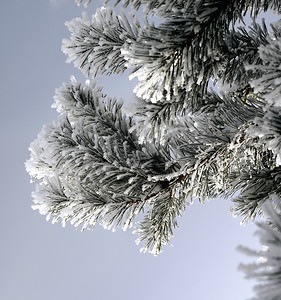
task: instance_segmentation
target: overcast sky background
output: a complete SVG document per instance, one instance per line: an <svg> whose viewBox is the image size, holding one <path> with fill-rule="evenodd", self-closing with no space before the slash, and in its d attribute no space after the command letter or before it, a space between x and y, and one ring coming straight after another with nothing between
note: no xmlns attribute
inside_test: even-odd
<svg viewBox="0 0 281 300"><path fill-rule="evenodd" d="M183 300L242 300L252 296L252 282L243 279L244 275L236 270L239 262L249 260L236 251L237 244L242 244L258 249L259 245L257 238L252 236L257 227L249 223L246 228L239 225L240 219L234 219L228 211L231 203L221 199L214 200L203 206L196 204L188 208L179 222L180 226L172 240L174 247L165 247L164 252L157 257L139 252L139 247L133 242L137 238L128 231L117 230L114 234L98 225L94 231L79 232L69 224L63 229L60 224L53 225L31 209L32 202L31 193L34 189L34 184L29 184L29 177L24 168L24 163L29 156L28 146L40 131L43 125L57 118L57 113L51 108L55 88L59 87L63 81L69 81L69 77L74 74L78 80L84 80L82 75L70 64L65 63L66 57L60 50L62 39L70 36L64 22L81 15L82 7L78 8L73 0L14 0L0 2L1 53L0 57L1 145L1 200L0 204L1 214L0 280L1 284L0 299L7 300L72 300L77 299L90 300L166 300L170 299ZM98 81L105 85L105 90L107 94L128 99L132 97L133 84L124 77ZM94 0L88 9L89 14L103 3L98 0Z"/></svg>

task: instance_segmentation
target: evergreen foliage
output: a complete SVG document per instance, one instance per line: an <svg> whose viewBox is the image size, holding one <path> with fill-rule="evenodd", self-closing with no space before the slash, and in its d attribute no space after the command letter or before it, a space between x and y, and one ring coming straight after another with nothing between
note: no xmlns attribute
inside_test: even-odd
<svg viewBox="0 0 281 300"><path fill-rule="evenodd" d="M246 265L241 263L240 269L246 273L246 278L254 278L260 283L255 286L257 296L251 300L278 300L281 296L281 219L281 207L280 196L277 194L272 194L270 197L271 202L267 202L264 207L268 217L270 217L268 221L263 223L258 224L260 229L257 233L263 246L260 251L255 251L245 247L240 246L238 249L243 252L251 256L257 257L259 262Z"/></svg>
<svg viewBox="0 0 281 300"><path fill-rule="evenodd" d="M221 196L231 199L234 204L232 210L234 216L241 215L243 224L264 213L264 203L274 202L274 207L280 207L281 181L281 20L273 24L257 24L255 19L262 10L281 14L281 0L124 0L113 4L132 8L131 14L117 15L113 7L101 7L90 19L86 14L67 23L71 38L63 40L62 49L70 61L87 76L97 77L102 74L108 75L122 73L127 69L132 69L131 77L137 77L139 82L135 89L136 98L132 115L128 117L122 110L122 102L106 96L95 82L80 84L73 78L70 83L64 83L56 92L54 106L60 115L59 119L51 125L45 126L30 147L31 155L25 166L32 178L39 181L33 194L35 205L32 207L55 222L61 221L63 225L68 221L77 226L91 229L98 222L106 228L131 227L141 211L144 217L136 226L134 232L139 235L137 242L143 242L143 251L148 251L156 255L160 253L164 244L169 244L178 218L195 198L204 203L205 199ZM275 266L269 271L257 273L255 268L248 274L265 279L265 287L261 288L258 299L281 299L274 296L263 296L268 285L274 285L280 294L280 257L271 255L281 248L280 231L280 215L271 209L271 228L264 224L260 225L264 243L273 251L261 252L267 261L262 267ZM243 19L247 13L253 17L252 27L237 27L236 22ZM143 26L136 16L136 11L143 8L145 16ZM150 21L150 16L157 16L161 21L159 26ZM212 82L216 85L214 91L209 87ZM79 5L83 0L75 0ZM90 0L83 3L89 5Z"/></svg>

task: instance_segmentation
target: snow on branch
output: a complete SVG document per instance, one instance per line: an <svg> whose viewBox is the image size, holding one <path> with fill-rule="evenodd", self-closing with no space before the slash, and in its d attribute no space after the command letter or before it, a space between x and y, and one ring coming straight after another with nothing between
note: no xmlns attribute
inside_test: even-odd
<svg viewBox="0 0 281 300"><path fill-rule="evenodd" d="M250 64L246 66L248 70L250 70L256 73L256 79L253 79L250 83L255 92L261 95L266 100L269 105L281 107L281 71L280 67L281 63L281 21L272 24L273 33L267 37L267 43L259 46L259 55L262 63L256 64Z"/></svg>
<svg viewBox="0 0 281 300"><path fill-rule="evenodd" d="M247 31L245 27L239 27L236 31L236 29L231 30L225 37L225 44L224 49L225 53L224 60L225 67L219 70L218 77L222 84L228 84L235 87L236 91L238 88L242 90L249 88L249 80L252 76L252 70L246 69L244 65L252 65L260 64L262 60L259 55L259 46L268 44L267 37L269 33L266 25L264 19L261 25L256 23L254 19L252 25Z"/></svg>
<svg viewBox="0 0 281 300"><path fill-rule="evenodd" d="M257 233L260 239L262 249L258 251L251 250L246 247L241 246L237 249L246 254L258 258L258 262L250 264L241 264L240 268L245 274L247 279L256 279L258 283L254 288L257 296L252 300L275 300L280 299L281 289L281 215L281 205L280 196L276 194L271 194L268 200L264 206L264 209L268 218L267 222L258 224L260 229Z"/></svg>
<svg viewBox="0 0 281 300"><path fill-rule="evenodd" d="M86 76L121 73L132 67L131 77L137 76L139 82L135 89L138 102L132 115L128 116L122 112L122 102L106 96L100 87L88 80L84 86L73 79L56 90L54 107L60 115L57 121L43 127L37 138L30 146L31 153L26 168L32 179L38 182L34 195L35 209L55 222L61 221L63 225L68 221L84 230L100 223L106 228L131 227L137 215L143 211L144 217L134 230L139 236L138 242L143 242L143 250L157 254L162 251L162 246L169 243L177 224L177 219L185 209L186 202L195 197L204 204L205 199L219 196L230 197L239 192L232 209L233 216L241 216L243 224L263 213L263 204L274 195L280 198L281 158L280 84L281 30L280 22L272 25L272 32L266 28L265 24L259 25L254 22L250 30L242 29L231 31L231 26L248 11L253 18L262 10L272 9L281 14L280 0L117 0L123 7L144 8L145 14L144 25L140 25L133 12L129 19L124 12L119 17L111 7L102 7L89 19L86 14L67 23L71 36L63 40L62 51L69 56L67 62L73 62ZM211 91L209 81L218 82L220 90ZM156 26L149 18L154 15L162 18ZM84 1L77 0L78 5Z"/></svg>
<svg viewBox="0 0 281 300"><path fill-rule="evenodd" d="M126 43L131 43L135 40L140 26L134 17L130 25L127 16L123 15L123 18L115 13L111 8L106 8L102 7L95 12L90 21L85 12L82 18L76 18L66 23L71 35L70 39L63 39L62 46L62 50L68 57L67 62L74 62L74 66L80 69L87 77L92 73L94 77L104 73L108 74L124 72L126 68L125 64L125 60L121 52L122 49Z"/></svg>
<svg viewBox="0 0 281 300"><path fill-rule="evenodd" d="M144 245L141 249L141 252L149 252L157 256L162 250L163 245L171 245L170 240L173 236L173 229L178 227L177 218L181 216L182 213L185 209L185 203L184 198L172 197L168 194L164 193L155 199L155 200L151 209L144 218L140 223L139 221L139 227L133 232L139 235L139 237L136 242L138 244L144 241Z"/></svg>
<svg viewBox="0 0 281 300"><path fill-rule="evenodd" d="M152 176L167 174L177 167L172 163L169 153L165 148L149 144L139 144L135 133L129 130L133 123L132 119L125 116L121 110L122 105L115 100L109 99L104 96L100 87L89 83L83 86L74 80L69 84L64 84L56 92L54 107L62 114L59 120L51 125L44 127L38 137L31 145L31 157L26 164L27 170L34 179L40 181L33 196L35 204L34 208L39 210L41 214L53 215L53 223L61 220L63 225L69 220L77 226L83 224L82 229L91 228L99 221L105 228L114 228L121 225L125 228L132 226L132 222L143 207L163 193L170 193L169 181L159 181L151 180ZM163 213L158 210L156 214Z"/></svg>
<svg viewBox="0 0 281 300"><path fill-rule="evenodd" d="M246 11L251 8L253 17L257 15L261 5L260 1L244 1L242 6L235 1L179 1L179 5L174 7L172 11L166 10L166 6L169 6L168 2L162 3L156 9L162 10L167 13L160 16L165 20L158 26L148 25L143 29L136 42L130 44L126 44L122 52L127 61L126 66L137 68L132 74L130 78L137 77L140 83L134 89L137 96L154 103L166 101L171 101L174 95L178 95L182 89L190 93L192 107L197 107L197 101L206 91L211 76L218 80L219 71L225 67L224 50L224 37L232 23L234 24L237 19L242 19L242 11ZM266 9L269 4L263 4Z"/></svg>

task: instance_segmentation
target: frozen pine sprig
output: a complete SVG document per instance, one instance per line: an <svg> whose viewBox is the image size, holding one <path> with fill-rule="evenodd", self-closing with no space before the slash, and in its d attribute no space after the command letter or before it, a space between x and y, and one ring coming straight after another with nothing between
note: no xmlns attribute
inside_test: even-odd
<svg viewBox="0 0 281 300"><path fill-rule="evenodd" d="M255 220L256 216L263 216L263 211L262 206L269 198L270 193L279 193L280 189L279 187L281 182L280 179L281 172L279 168L273 171L266 169L259 171L253 172L250 174L241 174L239 180L240 178L240 184L241 192L239 196L233 199L234 205L231 210L234 216L243 216L241 223L242 224Z"/></svg>
<svg viewBox="0 0 281 300"><path fill-rule="evenodd" d="M268 218L268 221L264 223L259 223L259 230L257 233L259 237L262 249L258 251L248 249L250 248L240 246L238 249L248 255L258 258L257 262L249 264L241 264L240 268L245 274L247 279L254 279L258 282L254 289L257 296L251 300L276 300L280 299L281 291L281 219L280 210L281 208L280 193L278 194L271 194L268 201L266 203L264 209Z"/></svg>
<svg viewBox="0 0 281 300"><path fill-rule="evenodd" d="M251 64L247 66L247 69L256 72L256 77L251 81L251 85L255 92L263 96L269 105L281 107L281 71L280 67L281 63L281 37L280 33L281 29L281 21L280 21L272 24L272 28L273 32L267 38L267 43L259 46L259 55L262 62L259 64Z"/></svg>
<svg viewBox="0 0 281 300"><path fill-rule="evenodd" d="M259 55L259 47L263 45L267 45L268 29L264 20L262 21L262 25L258 24L253 18L252 24L248 29L244 27L240 27L237 29L233 28L225 37L225 46L223 46L225 52L224 61L225 66L219 70L218 75L219 80L223 82L223 84L230 84L231 86L235 86L235 90L241 89L241 91L246 91L249 87L248 79L253 75L250 73L254 71L245 68L245 65L256 65L261 63L262 61Z"/></svg>
<svg viewBox="0 0 281 300"><path fill-rule="evenodd" d="M281 116L280 107L268 107L266 113L261 117L256 117L246 131L247 135L256 138L256 144L264 144L265 148L271 151L273 156L275 160L275 165L280 167L281 163ZM280 96L281 98L281 93Z"/></svg>
<svg viewBox="0 0 281 300"><path fill-rule="evenodd" d="M90 25L80 25L72 20L74 26L68 25L72 35L70 40L64 40L62 49L69 57L68 61L71 61L87 75L91 72L95 75L117 73L122 72L127 68L134 68L130 78L137 77L140 83L134 89L137 96L153 102L170 102L174 95L178 95L182 89L190 92L189 96L192 107L198 107L198 97L205 93L211 76L217 77L219 70L223 68L225 63L225 56L230 54L224 52L224 37L231 23L242 17L241 12L251 8L253 17L257 15L261 2L245 1L242 7L235 1L231 3L221 1L205 1L204 5L199 1L175 1L174 5L164 1L122 1L125 7L131 4L136 8L144 3L147 13L152 10L165 10L167 15L160 15L165 20L157 27L147 22L141 30L137 21L133 17L129 26L127 18L123 15L123 22L119 15L117 22L112 12L105 14L106 8L102 13L98 10L94 16ZM81 26L83 32L74 33L72 27L77 27ZM226 67L229 72L236 70L235 65ZM264 3L265 10L269 6L276 7L273 3ZM111 36L107 36L106 27L109 23ZM112 49L112 33L116 44ZM108 55L107 64L102 60ZM94 41L96 35L99 35L99 40ZM98 19L102 20L102 26L100 26ZM96 46L97 42L103 46ZM118 30L113 29L116 25ZM231 61L236 61L233 57Z"/></svg>
<svg viewBox="0 0 281 300"><path fill-rule="evenodd" d="M170 147L174 147L171 139L176 140L184 133L185 139L182 140L181 147L183 148L190 143L201 147L220 142L230 142L234 136L238 131L240 126L257 115L261 110L259 102L249 98L248 104L244 104L244 100L237 97L235 99L232 93L225 93L221 96L214 92L209 92L200 98L200 105L195 111L188 105L184 107L183 103L189 103L189 95L182 92L178 97L174 97L172 103L151 103L138 98L135 107L135 115L137 119L136 127L140 142L145 141L152 141L156 138L163 144L168 143Z"/></svg>
<svg viewBox="0 0 281 300"><path fill-rule="evenodd" d="M53 222L61 221L63 225L68 221L77 226L81 225L82 229L91 228L99 221L105 228L115 228L122 225L124 229L132 226L134 219L143 207L153 203L158 196L164 194L173 202L168 181L151 179L157 176L168 174L179 167L172 160L166 148L147 143L140 145L134 132L129 131L133 124L133 120L125 116L121 110L122 105L116 101L106 97L102 92L101 88L89 83L84 86L74 80L69 84L64 84L56 92L54 107L61 113L59 120L50 125L44 127L36 140L31 145L31 157L26 165L27 170L34 179L40 181L33 196L35 204L34 209L38 209L41 214L53 217ZM154 206L150 209L156 215L161 214ZM169 223L168 216L160 222ZM146 239L150 239L153 233L147 233ZM160 238L164 239L165 232L160 234Z"/></svg>
<svg viewBox="0 0 281 300"><path fill-rule="evenodd" d="M130 117L123 113L121 101L106 96L100 87L89 81L84 85L73 79L71 83L64 83L56 92L54 106L60 115L57 121L45 126L30 147L31 155L26 167L32 179L38 182L34 194L35 209L55 222L61 221L64 226L68 222L83 229L95 227L96 222L113 231L120 226L125 229L132 226L137 215L141 212L145 215L136 226L135 231L139 236L138 242L143 242L143 252L149 251L156 255L162 251L163 245L169 244L178 218L185 209L186 202L197 197L202 204L208 198L220 196L231 198L235 195L232 213L236 216L241 216L243 224L263 213L263 205L273 194L280 195L280 71L280 23L272 25L272 33L265 24L259 25L254 22L251 29L234 30L235 22L243 18L248 11L253 18L261 11L271 9L280 14L280 0L186 0L113 0L114 4L133 9L144 8L144 21L142 26L137 20L134 12L117 15L112 7L102 7L90 18L84 15L67 23L71 36L63 41L62 48L68 59L86 75L96 77L103 74L123 73L128 67L132 69L131 77L137 77L139 81L135 89L139 101ZM210 82L219 83L212 92L209 86ZM155 26L152 16L159 17ZM75 1L86 4L91 1Z"/></svg>
<svg viewBox="0 0 281 300"><path fill-rule="evenodd" d="M137 96L154 103L161 102L171 102L174 96L180 94L181 90L192 91L189 96L195 100L190 102L195 106L198 95L202 94L206 90L209 79L218 63L219 57L217 38L221 32L216 30L216 34L210 26L212 22L218 21L216 16L210 11L209 19L204 19L202 22L197 20L197 16L200 12L194 10L194 4L190 5L188 12L176 11L158 26L147 24L135 42L131 44L126 44L122 52L127 62L126 66L137 68L132 74L130 78L138 77L139 83L134 90ZM214 39L213 45L202 44L202 39L208 35L208 39ZM217 28L224 28L225 24L222 26L217 26Z"/></svg>
<svg viewBox="0 0 281 300"><path fill-rule="evenodd" d="M225 1L187 1L184 3L180 1L174 6L172 11L166 9L166 15L161 15L163 21L157 26L151 25L147 25L143 30L136 41L131 44L126 44L122 52L127 62L127 67L136 67L136 70L132 73L131 78L138 77L139 83L134 90L137 96L152 102L168 102L183 89L190 92L189 96L192 107L197 107L199 98L206 92L210 77L219 78L219 73L225 66L225 55L231 55L228 51L224 53L226 49L224 43L225 35L228 33L230 25L238 19L242 18L242 12L252 8L252 15L256 16L259 10L262 6L260 1L244 1L242 5L236 1L230 3ZM164 9L170 4L159 1L159 7L155 2L156 10ZM227 72L236 71L235 66ZM264 3L264 8L267 9L269 5ZM152 4L146 4L151 8Z"/></svg>
<svg viewBox="0 0 281 300"><path fill-rule="evenodd" d="M88 17L85 12L81 18L76 18L66 23L71 35L70 39L63 39L62 46L62 50L68 57L67 62L74 62L74 66L80 69L88 77L91 73L95 76L103 74L122 73L126 69L124 56L121 54L121 50L126 43L131 43L135 40L139 29L139 25L135 18L132 18L132 26L124 14L123 18L115 13L111 8L102 7L96 11L91 20Z"/></svg>
<svg viewBox="0 0 281 300"><path fill-rule="evenodd" d="M139 235L139 237L136 242L138 244L144 242L141 252L149 252L155 255L155 256L162 252L163 245L171 245L170 240L173 236L173 229L178 227L177 218L181 216L185 209L185 202L184 198L172 197L170 196L170 192L167 192L160 195L155 199L151 208L148 212L143 221L139 222L139 227L133 232Z"/></svg>
<svg viewBox="0 0 281 300"><path fill-rule="evenodd" d="M35 210L38 210L40 214L45 215L47 220L52 219L52 223L61 222L63 227L69 222L76 227L80 226L82 231L86 229L93 229L97 222L101 222L105 229L114 229L119 226L123 226L124 231L127 227L131 227L134 219L138 214L143 206L143 203L137 201L125 199L117 201L109 201L106 196L100 197L95 191L89 192L89 189L85 194L81 193L78 200L76 197L72 198L60 180L58 176L53 176L53 177L46 179L36 186L36 190L32 195L34 199L34 205L31 207Z"/></svg>

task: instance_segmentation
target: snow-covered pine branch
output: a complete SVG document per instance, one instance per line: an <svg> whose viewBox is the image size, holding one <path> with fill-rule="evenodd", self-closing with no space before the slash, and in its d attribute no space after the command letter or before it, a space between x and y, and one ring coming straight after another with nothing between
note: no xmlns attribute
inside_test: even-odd
<svg viewBox="0 0 281 300"><path fill-rule="evenodd" d="M74 66L80 69L84 75L88 76L92 73L94 77L105 73L108 75L114 73L123 73L126 69L124 56L120 53L126 43L131 44L137 37L140 26L136 19L132 17L130 25L127 16L123 15L123 18L115 13L111 8L106 8L102 7L95 12L90 21L86 13L84 13L82 18L77 18L65 23L71 33L70 39L63 39L62 50L68 57L67 62L74 62Z"/></svg>
<svg viewBox="0 0 281 300"><path fill-rule="evenodd" d="M219 70L217 79L222 82L223 85L228 84L235 87L235 93L240 89L242 93L247 93L250 85L249 80L252 76L253 71L245 68L245 64L250 65L261 64L261 59L259 55L259 46L268 44L267 38L269 33L264 19L261 26L253 19L252 25L249 30L244 27L240 27L237 29L233 28L225 37L224 54L224 67Z"/></svg>
<svg viewBox="0 0 281 300"><path fill-rule="evenodd" d="M280 97L281 91L281 71L280 67L281 63L281 20L280 20L272 25L272 33L267 36L266 43L260 45L259 49L260 63L252 64L247 64L246 68L255 73L250 83L256 94L260 94L266 101L266 104L281 108L281 101ZM268 106L266 106L266 111Z"/></svg>
<svg viewBox="0 0 281 300"><path fill-rule="evenodd" d="M280 299L281 291L281 214L280 195L274 194L270 194L270 201L266 203L264 209L268 218L268 222L258 223L259 229L257 233L259 237L262 249L258 251L249 249L240 245L238 249L248 255L258 258L258 262L247 264L240 264L240 270L244 271L247 279L256 279L258 283L254 288L256 292L256 297L251 300L276 300Z"/></svg>
<svg viewBox="0 0 281 300"><path fill-rule="evenodd" d="M129 132L133 124L132 118L125 117L121 111L122 105L115 100L106 98L101 89L94 84L87 84L83 86L73 79L72 84L64 84L56 91L55 102L54 106L61 115L58 121L44 127L38 137L31 145L31 158L26 164L27 170L33 178L41 181L33 195L36 204L34 208L39 209L41 214L53 215L55 221L61 220L64 224L68 220L77 225L84 224L82 228L91 227L99 220L107 228L118 226L123 223L123 228L131 226L133 220L144 206L152 205L152 213L157 215L153 208L155 199L160 195L163 200L167 198L173 203L168 181L156 181L149 179L155 176L168 174L178 168L176 163L171 162L170 154L164 147L151 144L144 144L140 145L134 132ZM168 238L160 234L157 238L151 232L152 236L145 236L155 242ZM163 222L173 222L169 219L165 218Z"/></svg>
<svg viewBox="0 0 281 300"><path fill-rule="evenodd" d="M26 167L32 178L39 181L34 194L35 208L55 221L61 220L63 224L69 220L77 226L81 224L83 229L92 227L98 222L108 228L132 226L134 220L141 210L145 214L135 231L139 236L138 242L144 241L143 250L158 254L164 244L168 244L181 214L190 198L198 198L201 202L218 196L231 197L236 193L241 192L233 201L233 215L242 215L242 222L253 220L257 214L263 214L263 205L273 194L280 195L280 98L280 47L281 25L277 22L270 31L269 26L253 24L251 29L233 30L236 21L243 18L247 11L255 18L260 11L270 9L281 14L281 4L279 0L125 0L112 2L126 7L144 8L145 20L142 26L133 13L120 16L111 7L102 7L89 19L86 15L66 23L72 35L63 41L62 49L71 61L87 76L91 74L95 77L104 74L123 73L125 69L132 68L132 76L138 77L139 83L135 89L138 99L133 116L129 117L123 113L121 102L104 96L100 87L88 82L84 86L74 80L69 84L65 84L56 91L54 106L61 115L52 125L44 126L38 137L30 146L31 156ZM208 87L211 79L219 83L219 91L210 91ZM149 21L151 15L159 17L161 21L156 25Z"/></svg>

